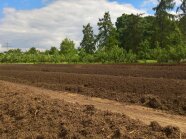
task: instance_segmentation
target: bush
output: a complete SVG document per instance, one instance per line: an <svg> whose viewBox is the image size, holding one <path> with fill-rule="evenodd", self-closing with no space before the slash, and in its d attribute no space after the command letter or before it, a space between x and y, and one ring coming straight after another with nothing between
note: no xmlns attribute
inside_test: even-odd
<svg viewBox="0 0 186 139"><path fill-rule="evenodd" d="M103 50L98 50L95 54L94 56L95 60L95 62L99 62L104 63L108 62L108 54Z"/></svg>
<svg viewBox="0 0 186 139"><path fill-rule="evenodd" d="M94 54L92 54L86 53L84 49L83 48L79 50L79 61L85 63L91 63L95 62L95 59Z"/></svg>
<svg viewBox="0 0 186 139"><path fill-rule="evenodd" d="M186 47L180 45L175 47L170 47L169 53L169 57L171 61L172 60L173 62L180 63L182 59L183 61L186 57Z"/></svg>
<svg viewBox="0 0 186 139"><path fill-rule="evenodd" d="M139 59L138 61L142 62L147 63L148 59L153 59L153 62L156 62L156 60L160 63L174 62L179 63L182 61L186 60L186 46L179 45L175 46L170 46L166 48L162 48L158 47L154 49L148 49L148 44L149 43L145 42L142 45L141 49L138 53L138 55L137 55L130 50L128 52L122 48L115 46L111 48L107 49L103 48L96 51L95 54L89 54L84 51L84 49L79 49L79 51L72 51L68 53L64 54L57 53L53 54L51 54L44 52L39 52L38 50L36 54L26 52L26 53L16 50L12 50L5 53L0 53L0 62L3 63L60 63L64 62L71 63L77 63L79 62L88 63L135 63Z"/></svg>
<svg viewBox="0 0 186 139"><path fill-rule="evenodd" d="M133 63L137 61L137 56L131 51L128 52L122 48L118 47L119 46L114 46L113 48L106 50L98 50L95 55L95 60L96 62L109 63Z"/></svg>
<svg viewBox="0 0 186 139"><path fill-rule="evenodd" d="M138 59L143 59L144 60L151 59L150 52L151 54L150 44L148 40L146 40L141 43L140 44L139 50L138 53Z"/></svg>
<svg viewBox="0 0 186 139"><path fill-rule="evenodd" d="M114 63L124 63L125 62L126 54L126 50L125 52L123 48L119 48L118 46L114 46L111 50L107 52L108 54L108 61Z"/></svg>
<svg viewBox="0 0 186 139"><path fill-rule="evenodd" d="M65 60L65 62L71 63L75 63L79 62L79 58L80 59L78 54L70 53L65 55L64 54Z"/></svg>
<svg viewBox="0 0 186 139"><path fill-rule="evenodd" d="M133 63L137 62L137 56L138 55L134 54L131 50L127 53L126 54L125 62L128 63Z"/></svg>
<svg viewBox="0 0 186 139"><path fill-rule="evenodd" d="M82 61L80 62L87 63L93 63L95 60L94 55L90 54L86 54L85 57L82 57Z"/></svg>
<svg viewBox="0 0 186 139"><path fill-rule="evenodd" d="M186 58L186 47L181 45L177 45L179 46L169 46L167 49L163 48L158 48L154 49L153 55L155 55L152 57L156 58L159 63L161 63L174 62L179 63Z"/></svg>
<svg viewBox="0 0 186 139"><path fill-rule="evenodd" d="M152 57L158 61L158 63L165 63L169 61L169 55L168 51L164 48L156 47L158 48L155 48L152 52Z"/></svg>

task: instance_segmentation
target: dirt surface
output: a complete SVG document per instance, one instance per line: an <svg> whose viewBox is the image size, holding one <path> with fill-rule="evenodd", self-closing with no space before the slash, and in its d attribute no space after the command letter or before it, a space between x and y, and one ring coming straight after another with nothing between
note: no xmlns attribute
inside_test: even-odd
<svg viewBox="0 0 186 139"><path fill-rule="evenodd" d="M8 138L35 138L39 139L50 138L75 138L73 139L82 138L96 138L94 139L103 138L148 139L168 139L166 138L175 139L186 138L186 134L182 133L186 131L185 119L186 117L169 115L163 112L145 108L139 106L133 105L128 106L118 102L99 98L92 98L76 94L64 93L23 85L0 81L0 137L4 139ZM141 120L151 122L147 125L137 120L136 119L137 114ZM180 127L167 126L169 124ZM154 120L161 122L159 123L155 122ZM125 115L130 115L130 118ZM153 122L149 121L153 120Z"/></svg>
<svg viewBox="0 0 186 139"><path fill-rule="evenodd" d="M139 77L154 78L159 78L178 79L186 79L186 65L167 65L169 64L162 65L164 64L159 65L155 64L156 65L151 64L147 65L138 65L133 64L127 65L94 65L72 65L59 65L53 64L35 65L31 65L23 64L25 65L19 64L21 65L14 64L16 65L12 64L8 65L9 64L3 64L5 65L0 65L0 70L8 70L27 71L34 71L53 72L62 72L66 73L85 74L93 74L104 75L123 76Z"/></svg>
<svg viewBox="0 0 186 139"><path fill-rule="evenodd" d="M134 104L167 111L167 112L182 115L186 115L186 65L0 65L0 79L3 80L19 83L22 83L34 86L41 87L48 89L60 91L67 91L72 93L76 93L93 97L103 98L125 103Z"/></svg>

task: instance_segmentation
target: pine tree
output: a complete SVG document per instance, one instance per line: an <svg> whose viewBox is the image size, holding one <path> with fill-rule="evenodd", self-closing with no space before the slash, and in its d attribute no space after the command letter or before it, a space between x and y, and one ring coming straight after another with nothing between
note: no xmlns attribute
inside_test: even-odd
<svg viewBox="0 0 186 139"><path fill-rule="evenodd" d="M114 27L111 20L110 14L111 13L107 12L103 15L105 16L101 19L100 18L98 23L99 31L99 35L98 33L97 38L98 48L100 49L105 48L109 48L113 46L118 44L117 37L116 29Z"/></svg>
<svg viewBox="0 0 186 139"><path fill-rule="evenodd" d="M180 11L181 11L181 14L179 14L180 19L179 22L179 26L183 34L183 42L186 43L186 0L181 0L182 2L180 6L178 7L177 12Z"/></svg>
<svg viewBox="0 0 186 139"><path fill-rule="evenodd" d="M177 12L180 10L182 11L181 16L185 16L186 14L186 0L181 0L182 2L180 6L178 7Z"/></svg>
<svg viewBox="0 0 186 139"><path fill-rule="evenodd" d="M155 43L162 48L167 46L168 44L168 39L167 39L168 37L171 33L171 31L175 30L176 26L172 21L174 18L174 16L167 11L169 11L173 9L174 9L175 5L175 4L174 0L159 0L159 4L157 5L158 6L152 9L155 11L155 18L156 16L155 24L155 28L156 32L154 37L155 37L156 42Z"/></svg>
<svg viewBox="0 0 186 139"><path fill-rule="evenodd" d="M79 44L82 46L80 47L84 49L86 53L93 54L96 48L95 47L95 41L93 29L90 24L90 23L85 26L83 26L83 36L84 34L82 42Z"/></svg>

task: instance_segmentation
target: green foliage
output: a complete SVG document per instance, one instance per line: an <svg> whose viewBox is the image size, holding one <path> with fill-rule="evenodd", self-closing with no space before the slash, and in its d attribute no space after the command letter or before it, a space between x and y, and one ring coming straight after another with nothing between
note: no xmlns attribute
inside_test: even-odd
<svg viewBox="0 0 186 139"><path fill-rule="evenodd" d="M166 11L171 10L174 8L175 4L174 0L158 0L158 2L159 2L157 6L152 9L157 13L154 14L160 18L165 18L162 16L170 16L171 14Z"/></svg>
<svg viewBox="0 0 186 139"><path fill-rule="evenodd" d="M124 63L125 61L125 56L126 52L121 48L117 47L119 46L114 46L113 49L112 47L108 53L107 51L108 55L108 61L110 61L114 63Z"/></svg>
<svg viewBox="0 0 186 139"><path fill-rule="evenodd" d="M180 29L183 35L182 37L184 37L182 39L185 44L186 44L186 15L182 17L181 17L180 21L178 23Z"/></svg>
<svg viewBox="0 0 186 139"><path fill-rule="evenodd" d="M39 51L35 49L37 48L33 47L29 49L27 53L30 54L37 54Z"/></svg>
<svg viewBox="0 0 186 139"><path fill-rule="evenodd" d="M61 54L68 55L70 54L71 55L76 53L75 44L73 41L67 38L66 38L61 42L60 46L60 50Z"/></svg>
<svg viewBox="0 0 186 139"><path fill-rule="evenodd" d="M156 48L155 48L153 53L155 54L153 55L159 63L167 63L169 60L169 54L167 49L158 47Z"/></svg>
<svg viewBox="0 0 186 139"><path fill-rule="evenodd" d="M83 26L83 34L84 36L82 42L80 43L81 47L85 50L86 53L93 54L96 49L95 46L95 40L94 36L93 29L90 25L89 23L87 26Z"/></svg>
<svg viewBox="0 0 186 139"><path fill-rule="evenodd" d="M105 51L101 50L98 50L95 54L95 62L99 63L97 62L106 63L108 62L107 58L108 60L108 55Z"/></svg>
<svg viewBox="0 0 186 139"><path fill-rule="evenodd" d="M71 63L75 63L79 62L79 55L74 53L68 53L70 54L66 54L65 57L65 62Z"/></svg>
<svg viewBox="0 0 186 139"><path fill-rule="evenodd" d="M80 48L82 49L79 49L79 61L85 63L94 63L95 61L94 54L90 54L86 52L84 48Z"/></svg>
<svg viewBox="0 0 186 139"><path fill-rule="evenodd" d="M22 52L21 51L20 49L13 49L11 50L10 50L6 52L4 52L6 53L2 55L0 61L1 59L1 61L6 63L6 61L9 61L9 63L16 63L22 60L21 57Z"/></svg>
<svg viewBox="0 0 186 139"><path fill-rule="evenodd" d="M131 51L133 50L129 50L129 51L126 55L126 63L136 63L137 61L137 55L136 54Z"/></svg>
<svg viewBox="0 0 186 139"><path fill-rule="evenodd" d="M65 58L65 61L69 63L74 62L75 62L75 63L79 61L79 57L76 49L75 48L75 43L71 40L67 38L63 40L60 46L60 50L61 54L63 54Z"/></svg>
<svg viewBox="0 0 186 139"><path fill-rule="evenodd" d="M127 51L131 50L135 52L137 52L139 45L143 38L143 32L142 17L141 19L140 15L136 15L130 14L132 15L123 14L122 16L118 18L116 24L117 30L119 33L119 39L120 43L119 46L127 50Z"/></svg>
<svg viewBox="0 0 186 139"><path fill-rule="evenodd" d="M146 40L142 42L141 41L138 53L138 59L142 59L146 60L151 59L150 52L151 54L150 43L148 40Z"/></svg>
<svg viewBox="0 0 186 139"><path fill-rule="evenodd" d="M110 14L111 13L107 12L103 15L105 16L101 19L100 18L98 24L99 32L97 36L96 41L98 45L98 49L106 48L107 49L111 49L109 48L118 44L117 35L116 29L114 27L111 20Z"/></svg>
<svg viewBox="0 0 186 139"><path fill-rule="evenodd" d="M99 19L98 26L99 31L97 35L94 35L93 29L90 24L83 26L83 38L80 44L81 47L78 49L75 48L75 44L71 39L66 38L61 42L59 51L56 47L52 47L44 52L41 52L34 47L30 48L27 52L23 52L19 49L13 49L3 53L0 53L0 62L3 63L134 63L138 62L143 63L154 62L165 63L170 62L179 63L186 60L186 17L185 13L186 1L182 0L182 4L178 9L183 12L179 16L175 18L169 11L175 8L174 0L159 0L158 5L154 8L155 12L155 16L143 16L143 14L134 15L134 14L129 15L125 14L117 18L116 29L111 20L110 13L106 12L103 17L104 18Z"/></svg>
<svg viewBox="0 0 186 139"><path fill-rule="evenodd" d="M176 47L170 47L169 54L169 59L173 61L174 62L180 63L182 59L183 60L186 59L186 47L180 45Z"/></svg>
<svg viewBox="0 0 186 139"><path fill-rule="evenodd" d="M117 47L119 46L113 46L115 47L111 47L113 48L108 50L103 50L103 49L96 52L95 56L96 62L100 62L101 61L103 63L133 63L137 61L137 56L131 51L128 52L122 48Z"/></svg>
<svg viewBox="0 0 186 139"><path fill-rule="evenodd" d="M179 46L174 47L176 46L170 46L167 48L158 48L154 49L154 53L153 53L156 58L159 63L163 63L172 62L180 63L182 59L183 60L186 59L186 47L181 45L177 45Z"/></svg>
<svg viewBox="0 0 186 139"><path fill-rule="evenodd" d="M168 12L171 10L175 7L175 3L174 0L159 0L159 4L154 8L153 8L155 12L155 16L156 18L154 26L155 30L154 39L154 43L158 43L161 48L165 48L169 46L170 45L179 45L182 43L181 38L182 38L180 30L177 25L175 21L175 16L174 16Z"/></svg>
<svg viewBox="0 0 186 139"><path fill-rule="evenodd" d="M49 51L47 52L51 55L58 55L59 54L59 50L55 47L51 47Z"/></svg>

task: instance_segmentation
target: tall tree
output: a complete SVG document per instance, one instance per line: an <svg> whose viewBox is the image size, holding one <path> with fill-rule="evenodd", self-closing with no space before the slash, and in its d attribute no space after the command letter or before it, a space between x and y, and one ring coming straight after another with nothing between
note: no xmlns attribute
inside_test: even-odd
<svg viewBox="0 0 186 139"><path fill-rule="evenodd" d="M59 52L57 48L53 46L52 46L49 51L49 54L52 55L57 55Z"/></svg>
<svg viewBox="0 0 186 139"><path fill-rule="evenodd" d="M185 16L186 14L186 0L181 0L181 5L178 7L177 12L180 10L182 11L182 14L181 15Z"/></svg>
<svg viewBox="0 0 186 139"><path fill-rule="evenodd" d="M83 35L83 39L81 43L80 42L81 47L85 50L85 52L90 54L94 53L94 52L96 48L95 47L95 41L93 29L90 24L91 23L87 24L86 26L83 26L83 32L82 30L84 37Z"/></svg>
<svg viewBox="0 0 186 139"><path fill-rule="evenodd" d="M186 44L186 15L184 16L182 16L179 21L179 26L181 30L181 31L183 34L183 40Z"/></svg>
<svg viewBox="0 0 186 139"><path fill-rule="evenodd" d="M33 47L29 49L27 53L30 54L37 54L39 51L34 47Z"/></svg>
<svg viewBox="0 0 186 139"><path fill-rule="evenodd" d="M19 49L11 49L6 52L7 53L19 54L23 54L22 53L21 49L17 48Z"/></svg>
<svg viewBox="0 0 186 139"><path fill-rule="evenodd" d="M151 33L152 27L152 22L154 18L152 17L146 17L144 18L140 16L142 15L138 15L130 14L132 15L123 14L122 16L118 18L116 24L117 30L119 34L119 46L123 48L128 51L131 50L134 52L137 52L139 49L140 44L143 40L148 39L149 41L152 35L152 31Z"/></svg>
<svg viewBox="0 0 186 139"><path fill-rule="evenodd" d="M173 9L175 5L175 4L174 0L158 0L159 2L159 4L155 7L153 9L155 12L156 20L160 29L161 32L163 32L167 25L166 22L167 24L167 20L168 20L172 17L174 16L168 12L168 11Z"/></svg>
<svg viewBox="0 0 186 139"><path fill-rule="evenodd" d="M182 12L179 14L180 15L179 26L183 34L183 40L186 44L186 0L181 0L181 5L178 7L177 12L180 11Z"/></svg>
<svg viewBox="0 0 186 139"><path fill-rule="evenodd" d="M174 9L175 5L175 4L174 0L159 0L159 1L158 5L154 8L153 9L155 12L155 18L156 16L155 25L154 23L156 33L154 34L154 38L155 42L154 43L161 47L161 48L166 47L169 45L175 45L179 43L181 43L181 36L180 31L175 21L174 22L174 17L173 15L169 13L169 11ZM174 40L178 39L177 40L177 41ZM173 40L175 41L172 41Z"/></svg>
<svg viewBox="0 0 186 139"><path fill-rule="evenodd" d="M113 46L118 44L117 37L116 29L115 29L113 24L112 23L111 19L110 14L111 13L107 12L105 13L103 18L99 19L98 25L99 29L99 35L98 33L97 38L98 48L109 48Z"/></svg>

